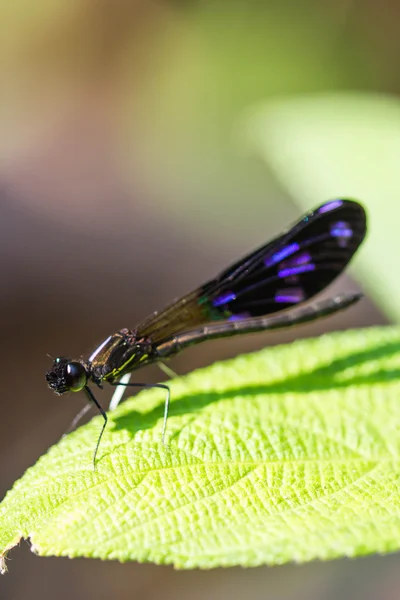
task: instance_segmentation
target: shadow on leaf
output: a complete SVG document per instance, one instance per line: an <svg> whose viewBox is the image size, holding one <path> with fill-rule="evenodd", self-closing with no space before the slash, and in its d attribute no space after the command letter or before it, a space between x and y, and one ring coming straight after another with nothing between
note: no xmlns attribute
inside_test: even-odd
<svg viewBox="0 0 400 600"><path fill-rule="evenodd" d="M295 393L304 394L310 392L344 389L353 386L371 385L400 379L400 341L396 341L378 345L374 348L363 351L354 352L344 357L339 357L328 364L309 371L300 375L286 377L281 381L264 384L241 386L220 392L208 392L182 395L170 404L169 417L178 416L189 413L197 413L207 406L220 401L225 401L238 396L247 396ZM115 416L109 426L115 430L124 429L130 433L132 437L139 431L152 428L159 421L163 419L164 404L162 403L146 414L133 411L128 415ZM390 358L399 353L399 368L380 368L378 363L376 371L369 373L356 375L347 379L341 379L340 375L347 369L361 366L366 363Z"/></svg>

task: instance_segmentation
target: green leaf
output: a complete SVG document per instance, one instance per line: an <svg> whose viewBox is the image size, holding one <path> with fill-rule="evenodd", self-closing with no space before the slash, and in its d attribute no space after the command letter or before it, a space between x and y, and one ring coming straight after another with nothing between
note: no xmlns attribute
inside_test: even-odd
<svg viewBox="0 0 400 600"><path fill-rule="evenodd" d="M356 93L332 93L267 102L261 108L251 111L245 119L241 138L260 153L283 185L302 208L308 210L326 200L337 196L352 197L360 200L366 207L369 218L369 230L365 244L352 262L352 266L369 294L386 312L392 319L400 320L400 278L398 274L398 224L400 220L400 178L398 174L398 158L400 154L400 103L398 98L380 95Z"/></svg>
<svg viewBox="0 0 400 600"><path fill-rule="evenodd" d="M17 481L0 506L0 548L3 555L23 538L29 538L35 552L41 555L78 556L171 563L181 568L271 564L396 551L400 545L400 328L388 327L338 333L268 349L203 369L171 382L172 401L167 431L169 447L163 447L160 441L164 397L160 390L144 391L113 412L100 449L97 470L92 470L92 456L101 422L98 417L59 442Z"/></svg>

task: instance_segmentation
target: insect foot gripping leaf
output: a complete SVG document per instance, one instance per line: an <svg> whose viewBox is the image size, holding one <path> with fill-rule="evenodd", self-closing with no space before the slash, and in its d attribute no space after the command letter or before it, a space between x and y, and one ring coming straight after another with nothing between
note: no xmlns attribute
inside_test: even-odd
<svg viewBox="0 0 400 600"><path fill-rule="evenodd" d="M29 538L37 554L171 563L180 568L272 564L394 551L400 547L400 328L389 327L339 333L261 351L204 369L171 383L172 400L165 447L160 442L164 396L161 390L146 390L110 414L110 425L104 436L95 472L92 467L92 454L101 416L62 440L25 473L6 496L0 508L0 550L3 557L21 538Z"/></svg>

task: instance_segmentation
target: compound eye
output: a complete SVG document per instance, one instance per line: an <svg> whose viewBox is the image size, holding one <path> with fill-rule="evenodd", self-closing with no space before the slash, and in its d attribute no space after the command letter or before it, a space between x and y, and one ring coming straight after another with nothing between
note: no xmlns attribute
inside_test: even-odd
<svg viewBox="0 0 400 600"><path fill-rule="evenodd" d="M87 381L87 374L85 368L81 363L75 362L70 362L66 365L65 374L65 383L67 388L71 391L75 392L79 391L86 385Z"/></svg>

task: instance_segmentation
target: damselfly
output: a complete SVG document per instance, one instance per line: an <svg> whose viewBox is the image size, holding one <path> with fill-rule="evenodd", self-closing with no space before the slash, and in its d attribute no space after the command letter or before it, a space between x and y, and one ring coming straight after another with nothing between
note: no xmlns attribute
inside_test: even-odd
<svg viewBox="0 0 400 600"><path fill-rule="evenodd" d="M122 329L111 335L100 344L87 360L74 360L64 357L57 358L45 376L49 387L58 394L83 390L89 402L73 422L74 426L93 403L105 419L95 447L93 460L95 465L100 441L107 423L107 415L87 383L91 382L101 388L104 382L117 386L154 387L165 388L166 394L162 438L164 442L170 395L169 388L164 384L150 384L128 383L131 372L149 363L160 363L188 347L207 340L293 326L333 314L357 302L361 297L361 293L351 293L338 296L296 309L297 305L304 303L327 287L344 269L362 242L366 232L366 216L363 207L353 200L337 199L326 203L305 215L301 220L268 243L245 257L197 289L174 302L161 312L153 314L132 330ZM118 403L122 394L112 400L113 408Z"/></svg>

